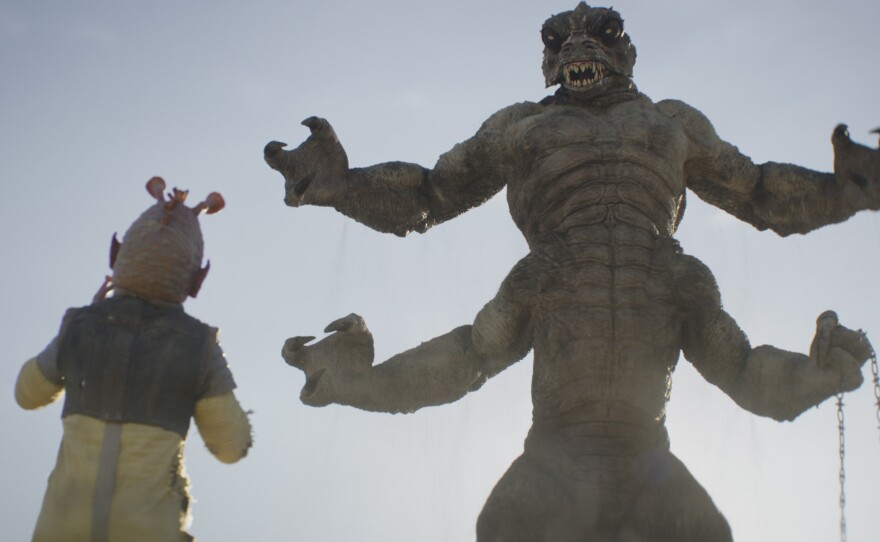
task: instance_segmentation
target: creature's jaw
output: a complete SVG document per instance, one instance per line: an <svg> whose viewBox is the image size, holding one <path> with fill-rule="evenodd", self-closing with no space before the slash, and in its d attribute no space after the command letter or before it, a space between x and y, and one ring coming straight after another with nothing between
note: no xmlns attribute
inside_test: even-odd
<svg viewBox="0 0 880 542"><path fill-rule="evenodd" d="M565 64L562 69L563 75L563 85L572 90L583 90L594 87L602 82L605 78L608 69L606 64L599 61L590 60L586 61L576 61Z"/></svg>

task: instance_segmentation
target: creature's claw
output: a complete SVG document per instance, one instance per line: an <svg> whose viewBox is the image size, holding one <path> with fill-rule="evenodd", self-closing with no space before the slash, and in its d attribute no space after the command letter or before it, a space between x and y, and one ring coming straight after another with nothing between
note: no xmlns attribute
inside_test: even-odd
<svg viewBox="0 0 880 542"><path fill-rule="evenodd" d="M310 129L310 136L296 148L288 150L285 143L271 140L264 148L264 159L269 166L282 174L285 181L285 202L288 206L297 207L307 204L316 205L333 205L336 200L344 194L343 186L349 170L347 157L330 123L325 119L313 116L306 119L301 123Z"/></svg>
<svg viewBox="0 0 880 542"><path fill-rule="evenodd" d="M354 313L330 323L324 331L332 334L313 344L314 336L298 336L287 339L282 349L281 355L288 364L305 372L306 382L301 394L301 399L307 404L318 406L327 404L340 399L350 383L367 374L373 363L374 352L372 336L363 318Z"/></svg>
<svg viewBox="0 0 880 542"><path fill-rule="evenodd" d="M273 157L279 153L283 149L288 145L282 142L276 141L272 141L265 145L264 150L264 158L268 159Z"/></svg>
<svg viewBox="0 0 880 542"><path fill-rule="evenodd" d="M315 401L315 393L318 388L319 381L326 371L326 368L319 370L307 377L306 382L301 391L300 398L305 403L314 406L318 406L322 404L328 404L325 402Z"/></svg>
<svg viewBox="0 0 880 542"><path fill-rule="evenodd" d="M842 142L851 142L850 135L848 131L848 125L841 123L835 127L832 136L832 141L837 143Z"/></svg>
<svg viewBox="0 0 880 542"><path fill-rule="evenodd" d="M344 317L336 320L327 325L324 331L325 333L336 332L344 332L348 331L357 333L358 332L364 332L368 331L364 319L360 316L354 313L352 313Z"/></svg>
<svg viewBox="0 0 880 542"><path fill-rule="evenodd" d="M839 324L839 320L836 313L830 310L822 313L817 319L817 330L811 350L811 354L817 366L822 366L826 365L831 347L832 337L832 333Z"/></svg>
<svg viewBox="0 0 880 542"><path fill-rule="evenodd" d="M296 197L301 197L305 192L311 184L315 177L316 173L313 171L304 178L295 184L294 189L294 193Z"/></svg>
<svg viewBox="0 0 880 542"><path fill-rule="evenodd" d="M838 183L842 185L844 197L854 210L869 209L880 210L880 149L872 148L856 143L851 139L846 124L840 124L835 128L831 139L834 149L834 172ZM880 134L880 127L875 132Z"/></svg>
<svg viewBox="0 0 880 542"><path fill-rule="evenodd" d="M837 316L833 311L825 311L817 320L817 332L810 349L810 359L821 373L826 374L836 388L841 391L850 391L860 386L863 381L861 370L862 365L869 359L872 351L871 345L860 332L851 330L839 324Z"/></svg>
<svg viewBox="0 0 880 542"><path fill-rule="evenodd" d="M287 339L284 345L281 353L284 360L290 365L304 370L305 352L302 347L316 338L313 336L298 336Z"/></svg>
<svg viewBox="0 0 880 542"><path fill-rule="evenodd" d="M319 137L323 135L333 134L332 128L326 119L315 116L311 116L304 120L303 120L301 124L309 128L312 136Z"/></svg>

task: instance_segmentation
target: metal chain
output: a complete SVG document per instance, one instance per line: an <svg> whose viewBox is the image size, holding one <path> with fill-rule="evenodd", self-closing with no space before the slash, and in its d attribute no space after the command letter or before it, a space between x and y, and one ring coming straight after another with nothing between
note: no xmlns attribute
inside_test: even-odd
<svg viewBox="0 0 880 542"><path fill-rule="evenodd" d="M844 463L845 457L845 439L844 437L845 431L843 405L843 392L837 393L837 412L838 426L840 466L839 471L839 483L840 487L839 492L840 524L840 538L841 542L846 542L847 538L845 511L846 498L845 493L845 480L846 476Z"/></svg>
<svg viewBox="0 0 880 542"><path fill-rule="evenodd" d="M840 538L841 542L846 542L847 536L845 513L846 498L845 489L846 472L845 471L845 423L843 407L843 393L842 391L837 394L837 411L839 446L839 457L840 461L839 474L839 497L840 519ZM866 333L860 330L859 332L863 340L869 345L870 351L871 366L873 377L873 384L878 425L878 429L880 429L880 369L878 369L878 362L877 355L873 348L868 341ZM841 391L844 385L841 381Z"/></svg>
<svg viewBox="0 0 880 542"><path fill-rule="evenodd" d="M873 382L876 410L875 414L878 422L878 429L880 429L880 370L878 370L878 362L877 355L872 346L870 349L871 368L873 376ZM866 332L859 330L863 340L870 344L867 339Z"/></svg>

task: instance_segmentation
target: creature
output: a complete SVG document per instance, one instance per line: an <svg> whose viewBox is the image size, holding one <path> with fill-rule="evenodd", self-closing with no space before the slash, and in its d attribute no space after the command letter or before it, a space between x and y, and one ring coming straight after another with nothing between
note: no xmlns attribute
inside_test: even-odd
<svg viewBox="0 0 880 542"><path fill-rule="evenodd" d="M293 151L274 140L263 151L268 165L284 175L287 205L326 205L376 230L401 235L430 228L480 204L506 186L511 215L528 242L530 253L518 262L471 325L464 325L373 367L373 339L363 319L354 313L327 326L325 339L310 345L314 337L293 337L284 344L282 358L307 374L300 398L308 405L344 404L371 411L404 412L455 401L533 351L533 423L523 450L490 494L477 522L478 541L731 541L729 526L706 492L670 450L664 417L674 368L681 352L706 379L750 412L787 421L838 392L857 388L871 347L859 334L840 325L833 311L821 314L809 354L792 353L768 345L754 347L723 308L713 275L699 260L684 253L672 237L684 214L686 189L762 230L769 228L783 236L842 221L861 210L880 208L880 153L852 142L843 126L833 131L836 175L773 162L757 165L719 137L702 113L675 99L655 103L638 91L632 79L636 53L618 12L581 3L575 9L550 17L541 28L545 84L561 88L539 103L520 103L504 108L486 120L475 135L441 156L432 169L399 161L352 169L330 123L321 118L305 119L311 136Z"/></svg>
<svg viewBox="0 0 880 542"><path fill-rule="evenodd" d="M89 306L67 310L58 335L40 354L23 365L16 384L15 397L21 408L36 409L66 396L62 413L63 435L56 465L48 484L33 540L100 541L193 540L184 530L189 518L189 483L183 463L184 445L190 422L193 417L207 447L221 462L233 463L245 456L251 444L251 425L234 394L235 384L217 339L218 331L186 314L181 305L189 295L195 297L209 267L201 268L203 242L198 220L200 212L215 213L224 207L223 198L216 192L192 209L184 204L188 192L175 189L166 201L164 181L156 176L147 183L147 190L157 201L130 226L121 244L113 237L110 261L112 271Z"/></svg>

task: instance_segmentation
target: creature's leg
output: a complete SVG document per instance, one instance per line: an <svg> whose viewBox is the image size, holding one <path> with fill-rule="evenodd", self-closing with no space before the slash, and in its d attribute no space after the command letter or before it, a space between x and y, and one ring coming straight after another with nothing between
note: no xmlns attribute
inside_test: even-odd
<svg viewBox="0 0 880 542"><path fill-rule="evenodd" d="M681 461L666 449L655 449L644 454L638 461L638 472L644 486L625 522L619 538L621 542L639 541L716 542L732 541L732 535L728 524L705 490L694 478Z"/></svg>
<svg viewBox="0 0 880 542"><path fill-rule="evenodd" d="M477 526L477 542L565 542L581 540L573 527L577 519L572 498L566 492L562 481L554 473L525 454L516 459L492 491L478 519Z"/></svg>

